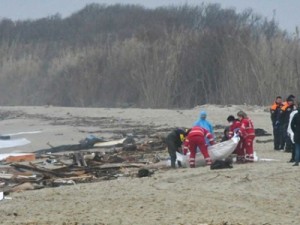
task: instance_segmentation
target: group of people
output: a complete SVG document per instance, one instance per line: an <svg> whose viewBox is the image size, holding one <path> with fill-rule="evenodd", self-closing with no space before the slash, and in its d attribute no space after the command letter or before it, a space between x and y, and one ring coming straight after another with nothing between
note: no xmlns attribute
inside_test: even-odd
<svg viewBox="0 0 300 225"><path fill-rule="evenodd" d="M294 162L293 166L299 166L300 158L300 114L298 113L300 109L300 105L295 103L295 95L289 95L284 102L281 96L277 96L275 100L270 109L271 119L273 128L274 144L274 150L279 150L287 152L291 152L291 158L289 162Z"/></svg>
<svg viewBox="0 0 300 225"><path fill-rule="evenodd" d="M182 153L185 155L190 151L189 161L189 165L191 168L195 168L196 157L197 149L201 152L205 159L206 165L211 165L212 161L208 152L208 146L216 144L213 129L213 127L210 122L206 119L207 115L205 111L202 111L200 114L199 120L196 121L191 129L185 130L178 128L169 133L166 139L166 142L171 161L171 167L176 169L176 161L177 161L179 167L181 167L181 162L176 160L176 156L176 152ZM253 145L253 141L255 137L255 132L253 124L251 120L244 111L239 111L236 118L232 115L228 116L227 120L229 124L228 132L226 134L226 139L229 139L236 135L240 136L240 140L234 152L237 156L237 163L254 162Z"/></svg>

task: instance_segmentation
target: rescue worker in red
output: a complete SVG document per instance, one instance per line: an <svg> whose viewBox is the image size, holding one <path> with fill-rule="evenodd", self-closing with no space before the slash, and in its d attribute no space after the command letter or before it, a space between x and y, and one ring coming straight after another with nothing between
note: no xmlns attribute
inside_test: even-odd
<svg viewBox="0 0 300 225"><path fill-rule="evenodd" d="M187 134L186 138L184 142L184 148L183 152L185 156L187 153L188 148L190 152L190 154L189 163L191 168L195 168L195 160L197 147L199 148L206 162L206 165L211 165L212 162L208 152L206 141L206 137L209 141L210 145L214 145L215 143L213 135L207 130L206 129L199 126L195 126L187 132Z"/></svg>
<svg viewBox="0 0 300 225"><path fill-rule="evenodd" d="M283 105L282 98L281 96L277 96L274 102L270 108L271 119L272 123L274 140L274 150L279 150L284 148L283 133L283 127L279 120L280 114L281 109Z"/></svg>
<svg viewBox="0 0 300 225"><path fill-rule="evenodd" d="M228 139L231 139L235 134L239 132L241 125L241 124L240 120L236 119L233 115L229 115L231 116L228 116L227 121L228 121L230 125L229 128ZM244 148L243 150L242 141L241 139L238 143L238 144L233 153L237 155L236 160L237 163L244 163L245 159Z"/></svg>
<svg viewBox="0 0 300 225"><path fill-rule="evenodd" d="M242 153L244 156L244 161L247 162L254 162L254 156L253 143L255 136L255 130L252 122L248 117L246 113L242 111L238 111L237 115L241 123L240 129L239 130L239 134L241 138L242 145L242 149L243 149L240 156L242 157Z"/></svg>

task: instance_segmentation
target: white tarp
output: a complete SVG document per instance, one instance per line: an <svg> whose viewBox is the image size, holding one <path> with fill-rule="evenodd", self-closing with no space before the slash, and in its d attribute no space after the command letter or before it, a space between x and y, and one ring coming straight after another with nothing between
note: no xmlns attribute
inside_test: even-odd
<svg viewBox="0 0 300 225"><path fill-rule="evenodd" d="M19 139L12 139L4 140L0 140L0 149L4 148L8 148L20 146L26 145L32 142L30 142L30 141L25 138L21 138Z"/></svg>
<svg viewBox="0 0 300 225"><path fill-rule="evenodd" d="M208 152L212 160L212 161L224 159L230 155L232 154L232 153L235 149L239 141L239 137L234 137L231 139L208 147ZM183 167L188 167L189 163L189 152L187 155L183 155L177 152L176 154L177 156L177 160L181 162ZM205 165L205 161L203 155L200 153L196 153L196 166L201 166Z"/></svg>

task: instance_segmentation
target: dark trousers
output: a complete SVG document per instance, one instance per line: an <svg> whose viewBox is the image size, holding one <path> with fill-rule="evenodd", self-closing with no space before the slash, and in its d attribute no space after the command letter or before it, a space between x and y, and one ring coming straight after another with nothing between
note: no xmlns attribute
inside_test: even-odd
<svg viewBox="0 0 300 225"><path fill-rule="evenodd" d="M299 164L300 160L300 144L298 143L296 143L295 146L295 160L296 164Z"/></svg>
<svg viewBox="0 0 300 225"><path fill-rule="evenodd" d="M274 143L274 148L275 150L284 149L284 143L285 145L284 138L283 126L277 126L273 125L273 129Z"/></svg>
<svg viewBox="0 0 300 225"><path fill-rule="evenodd" d="M176 167L176 161L177 157L176 156L176 152L178 149L178 148L175 144L174 137L170 136L169 135L166 139L167 149L168 147L168 152L170 156L171 162L171 167L174 168Z"/></svg>
<svg viewBox="0 0 300 225"><path fill-rule="evenodd" d="M292 152L290 162L294 162L295 160L296 149L296 145L294 143L293 145Z"/></svg>
<svg viewBox="0 0 300 225"><path fill-rule="evenodd" d="M288 152L292 152L293 148L293 144L291 140L289 135L288 134L287 130L288 126L288 124L284 124L283 127L284 131L284 135L283 138L284 136L285 151Z"/></svg>

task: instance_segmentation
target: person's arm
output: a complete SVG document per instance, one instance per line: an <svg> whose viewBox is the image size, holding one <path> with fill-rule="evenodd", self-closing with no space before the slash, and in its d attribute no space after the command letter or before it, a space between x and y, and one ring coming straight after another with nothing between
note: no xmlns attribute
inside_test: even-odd
<svg viewBox="0 0 300 225"><path fill-rule="evenodd" d="M295 115L292 120L291 123L291 129L293 132L294 134L296 130L297 125L296 127L296 120L297 116L298 116L300 115Z"/></svg>
<svg viewBox="0 0 300 225"><path fill-rule="evenodd" d="M184 141L182 147L183 145L183 150L182 152L185 156L187 154L189 150L188 145L189 147L189 140L186 138Z"/></svg>
<svg viewBox="0 0 300 225"><path fill-rule="evenodd" d="M215 143L214 137L208 130L204 129L203 128L204 132L204 136L209 140L210 145L214 145Z"/></svg>
<svg viewBox="0 0 300 225"><path fill-rule="evenodd" d="M210 132L213 136L214 134L214 129L211 123L209 123L210 128Z"/></svg>

